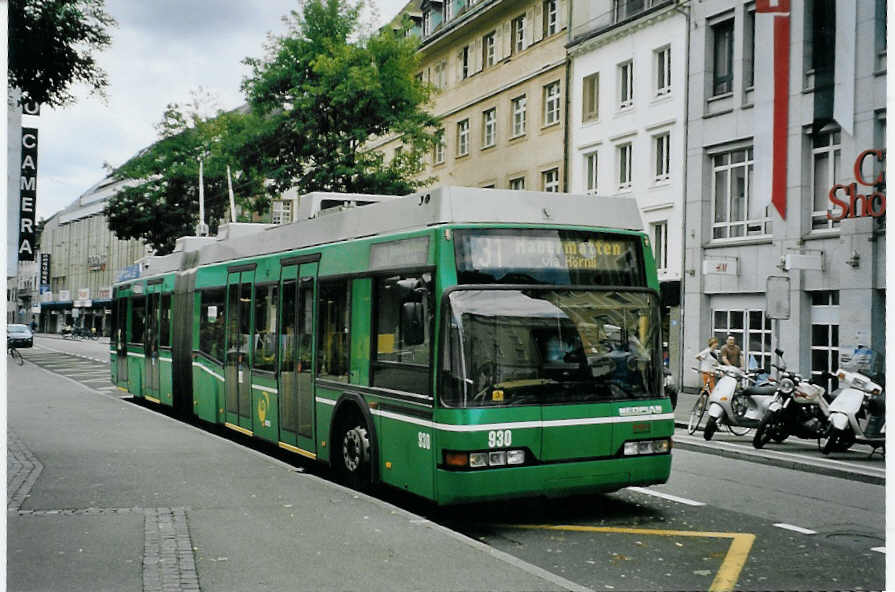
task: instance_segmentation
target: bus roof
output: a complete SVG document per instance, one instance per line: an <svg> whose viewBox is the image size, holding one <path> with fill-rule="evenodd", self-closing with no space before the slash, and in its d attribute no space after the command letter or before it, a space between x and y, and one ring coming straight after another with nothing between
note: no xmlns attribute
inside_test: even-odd
<svg viewBox="0 0 895 592"><path fill-rule="evenodd" d="M258 231L230 238L197 242L198 250L190 252L175 252L165 256L149 258L142 276L151 276L186 268L273 253L284 252L357 238L379 236L416 230L438 225L475 223L586 226L601 228L638 231L643 229L636 199L542 192L460 187L439 187L432 190L375 202L277 226L258 225ZM322 197L354 202L366 202L364 194L330 194L317 192L302 196L302 200Z"/></svg>

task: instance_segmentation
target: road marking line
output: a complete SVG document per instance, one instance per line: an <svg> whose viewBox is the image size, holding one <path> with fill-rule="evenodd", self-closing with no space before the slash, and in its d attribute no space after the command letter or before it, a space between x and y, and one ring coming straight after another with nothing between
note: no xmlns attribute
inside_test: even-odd
<svg viewBox="0 0 895 592"><path fill-rule="evenodd" d="M691 506L705 506L705 503L656 491L640 487L628 487L627 490L676 502Z"/></svg>
<svg viewBox="0 0 895 592"><path fill-rule="evenodd" d="M572 525L524 525L502 524L501 527L534 530L546 530L584 532L594 532L643 535L672 536L712 538L725 538L732 539L730 546L710 587L708 592L728 592L734 590L738 579L755 539L755 535L750 533L687 531L617 527L578 526Z"/></svg>
<svg viewBox="0 0 895 592"><path fill-rule="evenodd" d="M874 547L876 548L872 548L869 550L885 554L886 552L886 547Z"/></svg>
<svg viewBox="0 0 895 592"><path fill-rule="evenodd" d="M785 523L774 523L773 526L807 535L811 535L816 534L816 531Z"/></svg>

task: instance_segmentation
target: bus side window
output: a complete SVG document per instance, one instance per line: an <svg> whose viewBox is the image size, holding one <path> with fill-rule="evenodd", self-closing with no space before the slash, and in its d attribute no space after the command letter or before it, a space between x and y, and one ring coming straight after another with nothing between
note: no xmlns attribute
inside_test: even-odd
<svg viewBox="0 0 895 592"><path fill-rule="evenodd" d="M331 282L320 282L318 290L318 312L319 332L318 355L318 377L345 382L349 382L350 322L350 293L348 280L340 280Z"/></svg>
<svg viewBox="0 0 895 592"><path fill-rule="evenodd" d="M143 344L144 340L145 322L145 296L136 296L132 298L132 317L131 324L130 343L139 344Z"/></svg>
<svg viewBox="0 0 895 592"><path fill-rule="evenodd" d="M222 286L221 288L209 288L201 290L199 334L199 350L213 359L223 362L224 316L225 290Z"/></svg>
<svg viewBox="0 0 895 592"><path fill-rule="evenodd" d="M433 325L432 279L430 273L420 273L377 278L374 282L373 301L374 305L375 333L373 342L374 354L372 385L427 395L431 393L430 374L431 333Z"/></svg>
<svg viewBox="0 0 895 592"><path fill-rule="evenodd" d="M171 306L172 298L171 294L162 294L161 299L160 324L159 330L160 340L159 345L162 347L170 347L171 345L170 337L171 321Z"/></svg>
<svg viewBox="0 0 895 592"><path fill-rule="evenodd" d="M254 369L263 370L273 372L276 368L276 332L278 293L277 284L258 284L255 288L255 348Z"/></svg>

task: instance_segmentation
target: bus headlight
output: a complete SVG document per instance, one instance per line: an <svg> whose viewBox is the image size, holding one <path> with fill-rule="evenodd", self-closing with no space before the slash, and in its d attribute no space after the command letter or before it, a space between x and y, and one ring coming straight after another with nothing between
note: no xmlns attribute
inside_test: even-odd
<svg viewBox="0 0 895 592"><path fill-rule="evenodd" d="M477 453L472 453L469 455L470 459L469 466L472 468L479 468L488 466L488 453L479 452Z"/></svg>
<svg viewBox="0 0 895 592"><path fill-rule="evenodd" d="M507 464L512 465L519 465L524 464L525 460L525 454L524 450L508 450L507 453Z"/></svg>
<svg viewBox="0 0 895 592"><path fill-rule="evenodd" d="M444 450L444 467L450 469L478 469L502 467L510 465L524 465L526 461L526 452L522 449L515 449L511 450L498 450L469 452Z"/></svg>
<svg viewBox="0 0 895 592"><path fill-rule="evenodd" d="M488 456L488 462L490 466L501 466L506 465L506 451L496 451L494 452L490 452Z"/></svg>
<svg viewBox="0 0 895 592"><path fill-rule="evenodd" d="M669 438L637 441L629 442L625 442L623 448L623 456L629 456L669 453L671 446Z"/></svg>

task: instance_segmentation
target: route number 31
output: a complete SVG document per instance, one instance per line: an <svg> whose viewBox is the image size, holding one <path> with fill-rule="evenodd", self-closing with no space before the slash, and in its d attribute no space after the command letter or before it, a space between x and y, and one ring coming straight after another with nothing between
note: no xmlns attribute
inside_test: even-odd
<svg viewBox="0 0 895 592"><path fill-rule="evenodd" d="M494 430L489 432L488 437L488 444L490 448L510 446L512 442L512 435L511 430Z"/></svg>

